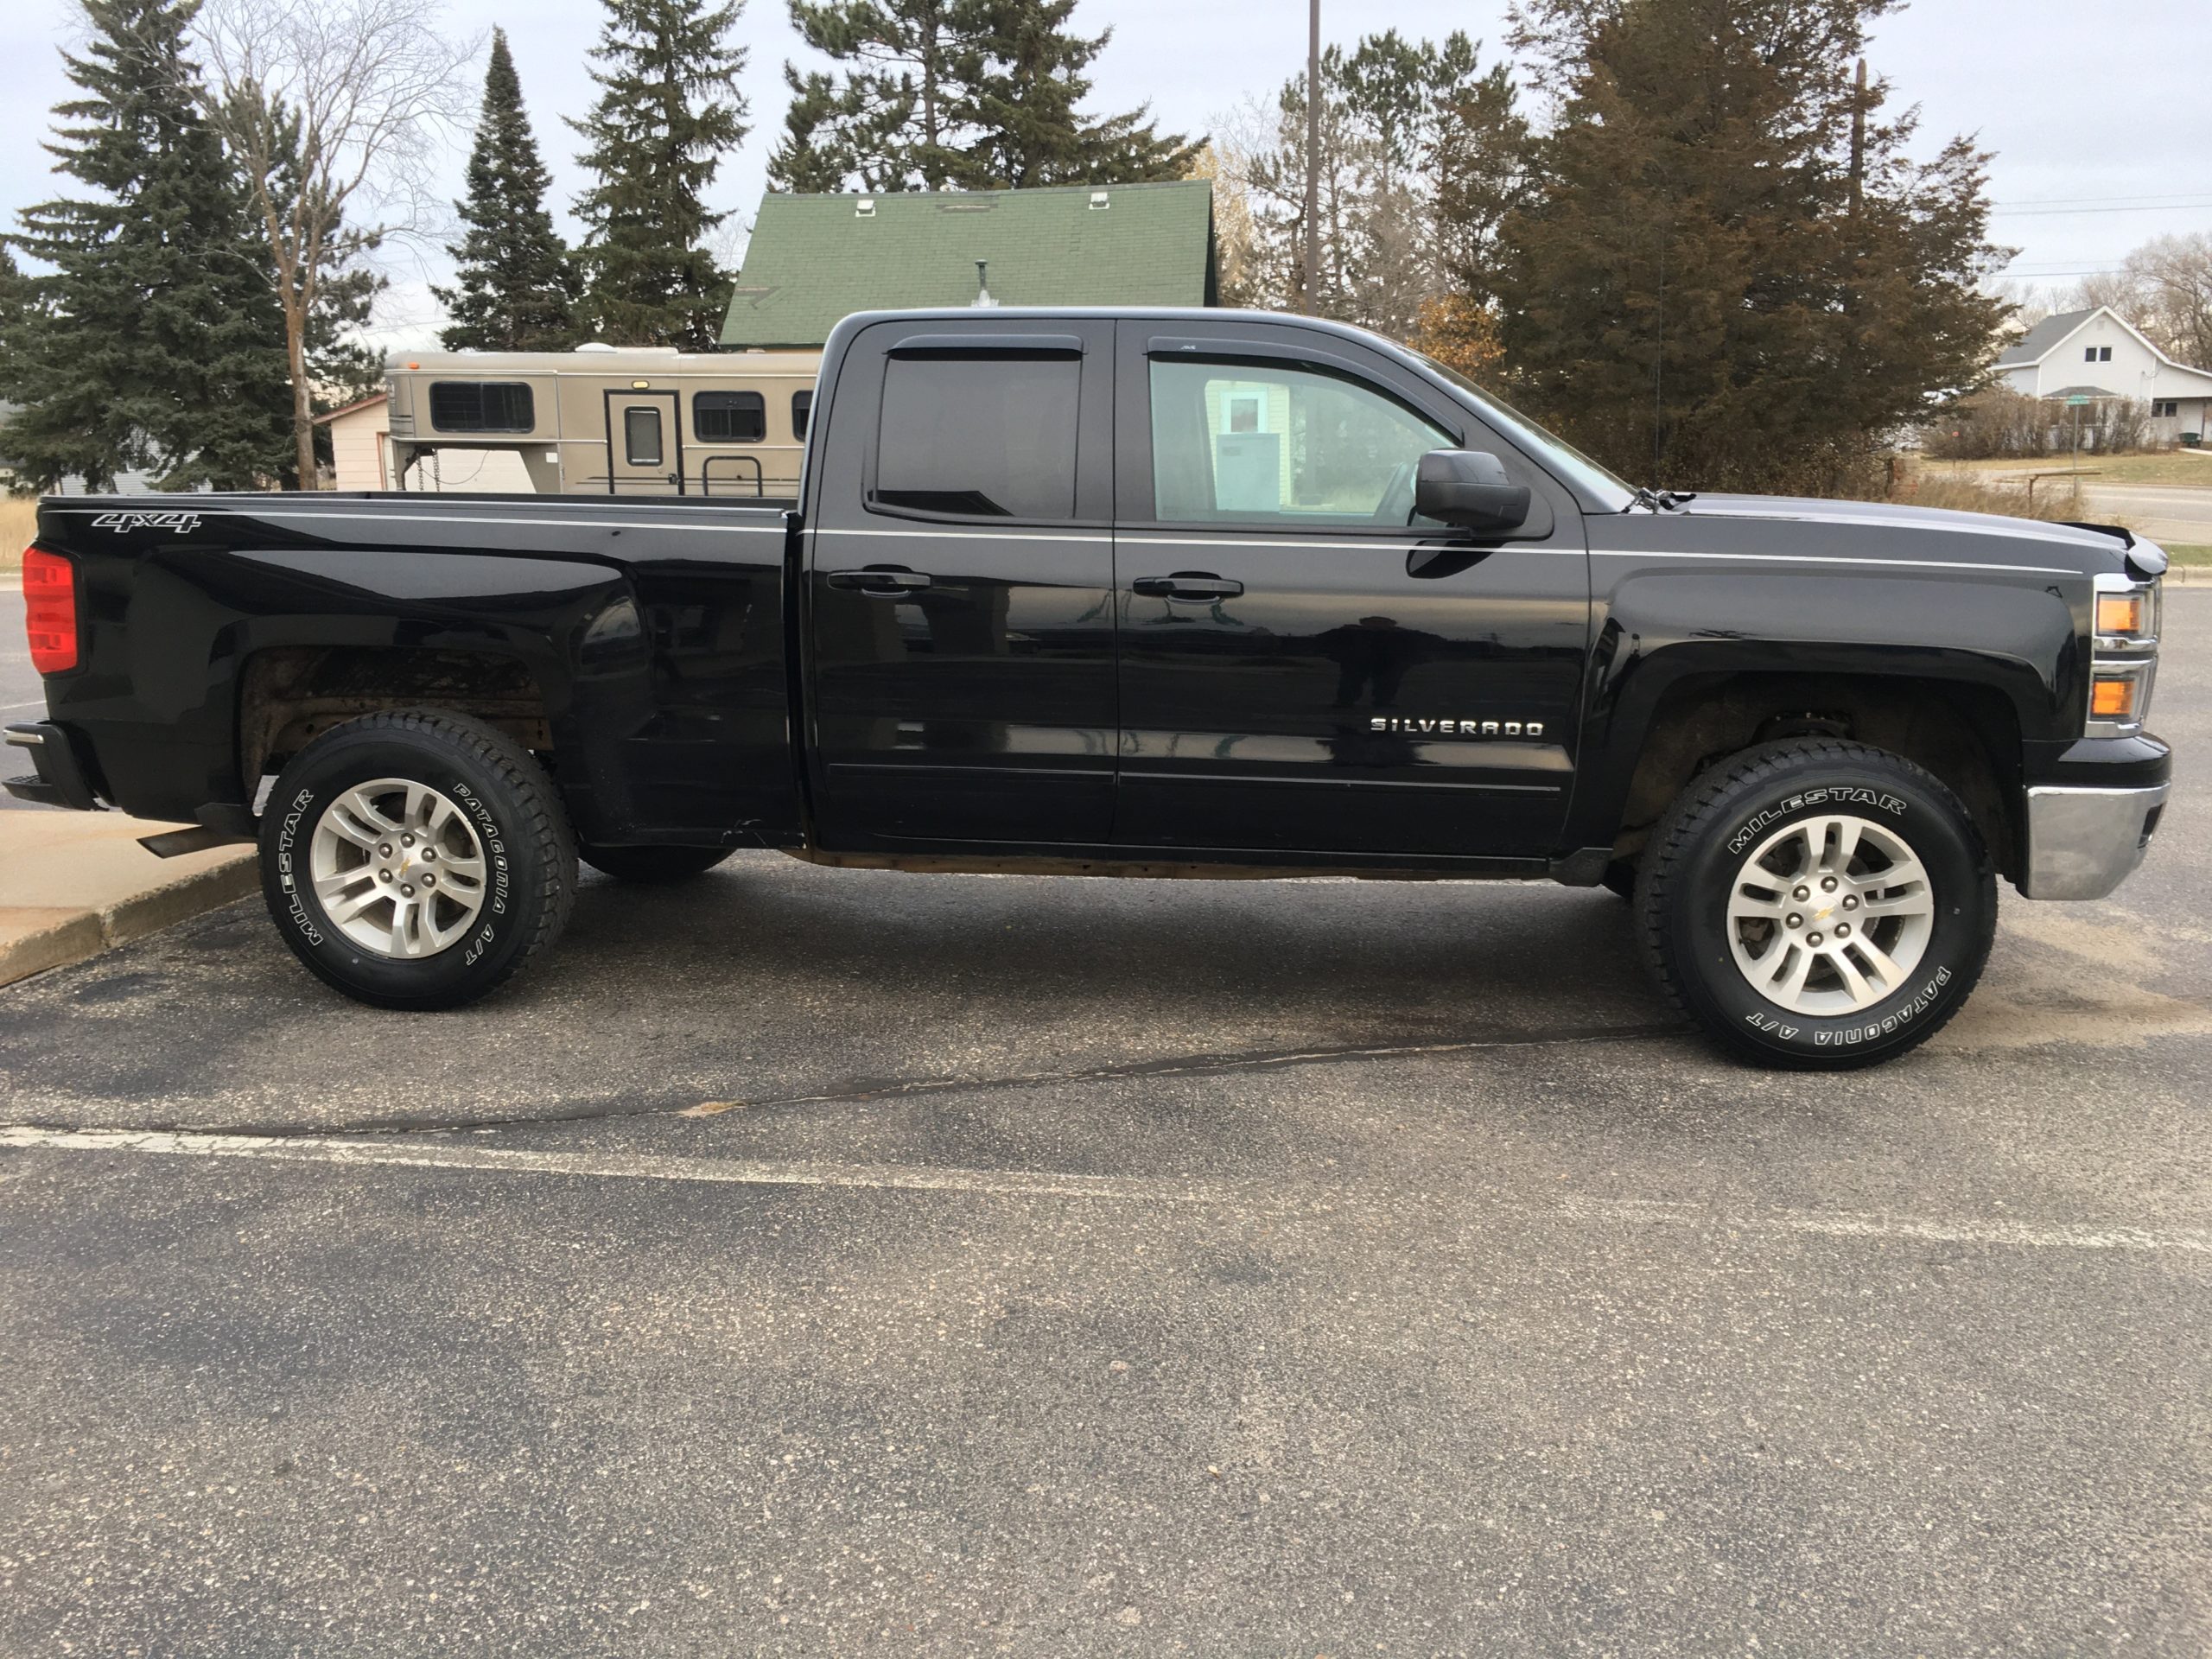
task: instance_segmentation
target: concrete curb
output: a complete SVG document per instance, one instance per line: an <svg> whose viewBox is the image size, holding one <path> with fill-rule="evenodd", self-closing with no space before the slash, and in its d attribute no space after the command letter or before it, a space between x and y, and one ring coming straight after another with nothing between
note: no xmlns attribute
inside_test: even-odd
<svg viewBox="0 0 2212 1659"><path fill-rule="evenodd" d="M248 895L259 886L254 849L249 846L221 847L164 861L136 845L136 838L163 828L116 815L0 811L0 986L80 961Z"/></svg>

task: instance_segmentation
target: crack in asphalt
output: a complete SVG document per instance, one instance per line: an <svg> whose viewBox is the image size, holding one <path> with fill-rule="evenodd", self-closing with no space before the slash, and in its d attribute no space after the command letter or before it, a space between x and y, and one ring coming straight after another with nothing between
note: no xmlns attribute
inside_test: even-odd
<svg viewBox="0 0 2212 1659"><path fill-rule="evenodd" d="M89 1125L35 1121L0 1124L0 1131L155 1133L215 1134L270 1139L437 1134L469 1135L504 1129L657 1118L702 1118L728 1111L902 1099L938 1093L979 1092L1139 1078L1204 1075L1503 1050L1570 1046L1691 1036L1694 1029L1684 1022L1572 1028L1536 1035L1505 1034L1429 1042L1330 1046L1242 1053L1185 1056L1154 1060L981 1077L955 1076L858 1081L841 1088L753 1099L696 1102L683 1106L605 1104L581 1109L459 1121L426 1115L378 1117L335 1125L293 1123L213 1125L179 1120L128 1125Z"/></svg>

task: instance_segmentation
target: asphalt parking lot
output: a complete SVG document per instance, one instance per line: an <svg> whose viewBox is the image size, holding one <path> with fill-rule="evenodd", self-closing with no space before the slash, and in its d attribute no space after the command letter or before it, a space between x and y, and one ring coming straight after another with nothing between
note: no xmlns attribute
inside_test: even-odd
<svg viewBox="0 0 2212 1659"><path fill-rule="evenodd" d="M1672 1023L1631 960L1625 908L1603 893L1522 887L1060 881L835 872L751 855L680 892L589 885L558 954L493 1003L448 1016L384 1014L343 1002L299 972L251 905L0 993L1 1652L175 1655L658 1654L2202 1654L2212 1643L2212 594L2172 592L2154 725L2183 752L2178 792L2145 870L2108 903L2006 906L1992 969L1966 1014L1906 1062L1847 1077L1765 1075L1719 1058Z"/></svg>

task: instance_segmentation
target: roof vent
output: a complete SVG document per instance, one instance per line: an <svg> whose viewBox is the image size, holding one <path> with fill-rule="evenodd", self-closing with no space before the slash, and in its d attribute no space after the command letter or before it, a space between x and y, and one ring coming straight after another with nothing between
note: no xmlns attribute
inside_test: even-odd
<svg viewBox="0 0 2212 1659"><path fill-rule="evenodd" d="M862 219L874 218L876 213L876 202L874 199L863 197L857 201L855 207L855 217Z"/></svg>
<svg viewBox="0 0 2212 1659"><path fill-rule="evenodd" d="M1089 200L1090 209L1094 211L1108 209L1110 206L1110 194L1109 191L1101 189L1091 191Z"/></svg>
<svg viewBox="0 0 2212 1659"><path fill-rule="evenodd" d="M988 260L976 260L976 264L978 273L978 294L971 303L974 308L995 308L999 303L988 290L987 282Z"/></svg>

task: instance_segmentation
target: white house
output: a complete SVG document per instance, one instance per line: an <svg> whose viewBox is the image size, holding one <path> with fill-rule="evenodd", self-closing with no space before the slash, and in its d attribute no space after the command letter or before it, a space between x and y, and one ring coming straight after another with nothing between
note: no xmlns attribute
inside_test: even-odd
<svg viewBox="0 0 2212 1659"><path fill-rule="evenodd" d="M2202 439L2212 407L2212 372L2190 367L2168 356L2107 306L2050 315L2037 324L1999 355L1996 366L2000 382L2024 396L2056 399L2082 394L2100 400L2124 397L2139 400L2151 410L2150 440L2171 444L2190 434Z"/></svg>

